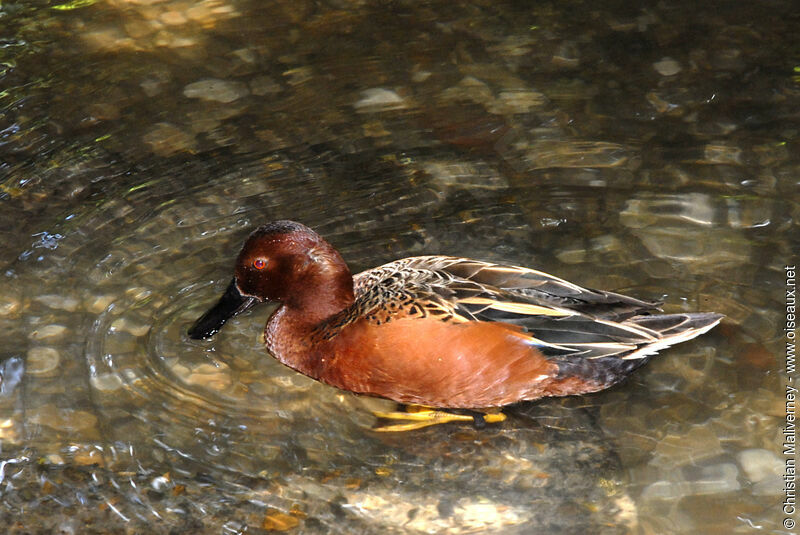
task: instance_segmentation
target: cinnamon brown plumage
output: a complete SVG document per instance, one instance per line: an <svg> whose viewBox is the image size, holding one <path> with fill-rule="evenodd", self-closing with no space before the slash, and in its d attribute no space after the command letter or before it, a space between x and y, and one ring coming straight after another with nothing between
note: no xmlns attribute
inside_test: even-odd
<svg viewBox="0 0 800 535"><path fill-rule="evenodd" d="M222 299L189 330L193 338L211 337L229 317L260 301L279 301L281 305L270 318L265 329L266 347L279 361L315 379L351 392L384 397L400 402L447 408L487 408L544 397L594 392L616 384L660 350L699 335L714 327L723 316L713 313L658 314L658 304L610 292L587 289L537 270L446 256L426 256L401 259L352 276L340 254L311 229L295 222L281 221L262 226L250 235L237 260L234 278Z"/></svg>

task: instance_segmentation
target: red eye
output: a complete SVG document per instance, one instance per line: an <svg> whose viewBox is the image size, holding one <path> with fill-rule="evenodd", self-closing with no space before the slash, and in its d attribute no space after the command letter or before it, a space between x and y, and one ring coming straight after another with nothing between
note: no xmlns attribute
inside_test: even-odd
<svg viewBox="0 0 800 535"><path fill-rule="evenodd" d="M259 259L254 260L253 265L254 268L260 270L265 268L267 264L267 261L263 259L259 258Z"/></svg>

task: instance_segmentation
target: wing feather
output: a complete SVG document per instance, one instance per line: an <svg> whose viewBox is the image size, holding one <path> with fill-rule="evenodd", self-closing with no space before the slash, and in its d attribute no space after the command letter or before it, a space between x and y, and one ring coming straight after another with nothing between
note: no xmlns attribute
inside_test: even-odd
<svg viewBox="0 0 800 535"><path fill-rule="evenodd" d="M557 359L578 357L592 359L614 356L629 359L641 358L673 343L690 338L709 329L719 321L719 314L691 314L651 315L661 303L645 301L614 293L585 288L537 270L454 257L427 256L406 258L360 273L354 277L356 300L353 306L342 313L341 325L361 316L378 323L409 316L434 316L446 321L461 322L472 321L508 323L515 335L520 336L546 356Z"/></svg>

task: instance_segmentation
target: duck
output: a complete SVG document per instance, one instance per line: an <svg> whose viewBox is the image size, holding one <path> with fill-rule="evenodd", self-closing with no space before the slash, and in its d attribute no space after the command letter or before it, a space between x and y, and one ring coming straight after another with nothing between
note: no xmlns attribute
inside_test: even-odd
<svg viewBox="0 0 800 535"><path fill-rule="evenodd" d="M710 312L661 314L659 302L642 300L613 292L589 289L535 269L451 256L419 256L402 258L353 275L339 252L313 229L295 221L279 220L260 226L248 236L236 260L233 277L220 299L187 330L193 340L213 338L228 320L259 303L278 302L262 333L267 351L281 363L313 379L348 392L387 399L415 409L402 412L376 412L376 416L406 422L384 427L388 430L405 430L452 421L472 419L476 425L504 420L503 406L554 396L581 395L601 391L619 383L664 348L693 339L716 326L724 315Z"/></svg>

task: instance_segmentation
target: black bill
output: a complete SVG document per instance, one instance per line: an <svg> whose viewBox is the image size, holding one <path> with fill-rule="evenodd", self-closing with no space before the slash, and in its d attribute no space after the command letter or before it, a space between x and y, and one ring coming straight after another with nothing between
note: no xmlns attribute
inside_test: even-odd
<svg viewBox="0 0 800 535"><path fill-rule="evenodd" d="M194 323L188 331L188 335L193 339L200 339L209 338L219 331L228 320L253 306L258 301L255 297L245 296L240 293L234 278L231 282L223 295L217 303Z"/></svg>

